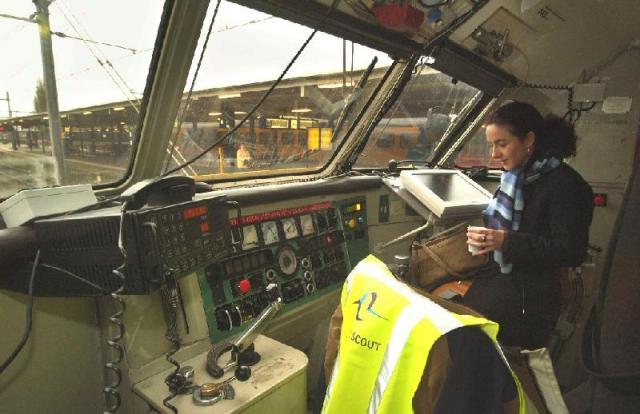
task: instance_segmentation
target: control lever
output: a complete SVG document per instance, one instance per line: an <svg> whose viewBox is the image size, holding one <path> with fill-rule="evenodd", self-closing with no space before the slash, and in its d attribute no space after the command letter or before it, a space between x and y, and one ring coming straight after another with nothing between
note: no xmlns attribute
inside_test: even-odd
<svg viewBox="0 0 640 414"><path fill-rule="evenodd" d="M245 330L229 341L224 341L214 345L207 355L206 368L208 373L215 378L221 378L227 370L235 366L236 368L236 377L240 378L243 374L238 371L260 362L260 356L256 351L253 343L256 337L262 333L266 328L268 324L282 307L283 303L278 291L276 284L272 283L266 287L266 292L271 302L255 319ZM231 350L231 359L226 365L222 366L218 365L218 360L222 355Z"/></svg>
<svg viewBox="0 0 640 414"><path fill-rule="evenodd" d="M402 280L406 280L406 276L409 269L410 256L405 254L394 254L394 260L393 264L389 266L389 267L392 272L398 279Z"/></svg>
<svg viewBox="0 0 640 414"><path fill-rule="evenodd" d="M193 381L194 375L194 370L190 365L182 367L176 372L169 375L165 378L165 382L169 388L170 391L173 395L190 393L195 386Z"/></svg>

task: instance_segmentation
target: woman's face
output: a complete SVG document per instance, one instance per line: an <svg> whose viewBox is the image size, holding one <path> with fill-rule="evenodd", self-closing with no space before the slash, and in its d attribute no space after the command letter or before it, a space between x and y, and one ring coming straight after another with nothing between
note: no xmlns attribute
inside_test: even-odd
<svg viewBox="0 0 640 414"><path fill-rule="evenodd" d="M489 124L486 128L486 135L487 141L491 148L492 152L492 158L501 162L504 170L510 170L514 168L520 168L524 166L530 158L535 140L535 134L530 131L524 139L518 137L512 134L508 128L497 124Z"/></svg>

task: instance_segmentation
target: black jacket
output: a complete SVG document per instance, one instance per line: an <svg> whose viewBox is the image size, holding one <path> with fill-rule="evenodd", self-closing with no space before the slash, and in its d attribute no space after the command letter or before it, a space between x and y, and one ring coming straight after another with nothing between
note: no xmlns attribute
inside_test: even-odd
<svg viewBox="0 0 640 414"><path fill-rule="evenodd" d="M577 172L563 162L561 165L524 187L524 209L519 231L509 231L504 250L505 258L513 264L512 273L474 284L465 297L465 303L501 324L500 340L503 344L531 348L544 346L554 327L562 305L558 272L560 268L577 266L583 262L586 256L590 226L593 210L593 194L591 188Z"/></svg>

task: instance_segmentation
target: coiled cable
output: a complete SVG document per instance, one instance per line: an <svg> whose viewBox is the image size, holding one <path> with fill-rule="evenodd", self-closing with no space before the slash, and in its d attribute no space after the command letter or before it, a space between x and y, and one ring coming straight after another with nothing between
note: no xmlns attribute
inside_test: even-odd
<svg viewBox="0 0 640 414"><path fill-rule="evenodd" d="M593 109L593 105L587 108L573 108L574 104L573 100L574 96L574 89L572 86L552 85L544 84L526 83L526 82L518 85L519 87L536 89L559 90L564 90L568 91L567 102L567 111L563 117L563 118L573 125L580 117L581 113L588 110Z"/></svg>
<svg viewBox="0 0 640 414"><path fill-rule="evenodd" d="M165 378L165 384L169 387L170 395L163 400L163 405L168 408L175 414L178 412L176 407L168 402L184 391L185 385L182 377L178 375L181 368L180 363L173 357L180 349L181 345L177 328L177 316L178 308L182 303L177 282L174 277L172 272L167 272L166 279L161 291L161 297L166 320L167 328L165 336L167 340L171 342L172 348L165 356L166 360L175 367L174 371Z"/></svg>
<svg viewBox="0 0 640 414"><path fill-rule="evenodd" d="M103 390L105 397L106 409L105 413L115 413L119 408L121 404L121 398L118 389L122 381L122 372L119 366L124 357L124 348L121 342L125 331L124 324L122 318L126 307L121 295L125 288L126 277L123 272L125 268L127 253L124 244L124 225L125 215L128 203L124 202L121 208L118 241L118 247L123 257L123 264L111 272L117 277L117 288L110 293L116 307L116 312L109 319L115 329L115 333L107 339L107 344L115 351L115 356L104 365L107 370L113 373L113 381L106 384Z"/></svg>

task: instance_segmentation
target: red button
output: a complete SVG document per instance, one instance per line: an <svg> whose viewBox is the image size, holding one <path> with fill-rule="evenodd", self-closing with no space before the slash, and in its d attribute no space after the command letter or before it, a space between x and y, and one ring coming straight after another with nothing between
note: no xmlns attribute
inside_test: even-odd
<svg viewBox="0 0 640 414"><path fill-rule="evenodd" d="M238 285L239 290L244 294L245 294L250 291L251 287L251 284L249 280L245 279L244 279L240 281Z"/></svg>
<svg viewBox="0 0 640 414"><path fill-rule="evenodd" d="M596 196L595 194L593 201L595 206L600 207L604 206L606 203L606 199L603 195L599 194L597 194Z"/></svg>

